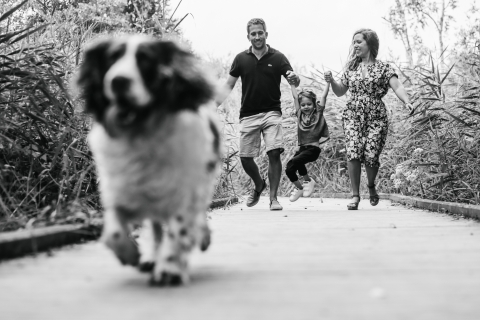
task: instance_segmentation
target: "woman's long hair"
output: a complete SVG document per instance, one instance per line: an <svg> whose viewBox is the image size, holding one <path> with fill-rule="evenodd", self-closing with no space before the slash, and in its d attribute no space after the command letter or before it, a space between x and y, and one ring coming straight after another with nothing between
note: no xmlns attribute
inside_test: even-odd
<svg viewBox="0 0 480 320"><path fill-rule="evenodd" d="M361 57L356 56L353 43L353 39L357 34L361 34L366 42L372 56L375 58L377 57L379 48L379 39L375 31L368 29L363 28L358 30L353 34L352 38L352 42L350 47L349 54L345 67L345 71L350 70L355 70L361 62Z"/></svg>

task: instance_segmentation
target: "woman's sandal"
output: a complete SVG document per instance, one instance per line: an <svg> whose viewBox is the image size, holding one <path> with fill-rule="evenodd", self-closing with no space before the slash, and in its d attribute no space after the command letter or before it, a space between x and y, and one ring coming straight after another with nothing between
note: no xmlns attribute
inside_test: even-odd
<svg viewBox="0 0 480 320"><path fill-rule="evenodd" d="M358 195L354 195L353 194L352 199L354 198L358 198L358 201L357 202L353 202L353 200L351 203L347 204L347 205L348 210L358 210L358 206L360 201L360 196Z"/></svg>
<svg viewBox="0 0 480 320"><path fill-rule="evenodd" d="M373 195L370 195L370 203L373 207L374 206L378 205L379 201L379 195L375 192L377 194ZM367 186L369 189L370 190L375 189L375 185L371 186L367 185Z"/></svg>

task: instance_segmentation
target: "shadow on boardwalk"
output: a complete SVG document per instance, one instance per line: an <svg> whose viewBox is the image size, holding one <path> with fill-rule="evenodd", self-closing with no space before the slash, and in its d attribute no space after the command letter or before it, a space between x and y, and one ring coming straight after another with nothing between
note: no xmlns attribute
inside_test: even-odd
<svg viewBox="0 0 480 320"><path fill-rule="evenodd" d="M192 262L192 283L185 287L164 289L148 287L148 275L137 273L134 269L121 266L101 244L94 242L56 250L51 258L43 254L36 258L29 257L0 263L0 314L2 319L217 319L290 319L480 319L480 223L446 215L394 206L384 200L376 207L371 207L366 199L361 202L359 211L346 211L346 199L301 199L294 203L281 199L284 211L269 212L267 199L263 197L254 209L240 204L225 210L216 210L210 213L213 232L213 244L206 254L195 253Z"/></svg>

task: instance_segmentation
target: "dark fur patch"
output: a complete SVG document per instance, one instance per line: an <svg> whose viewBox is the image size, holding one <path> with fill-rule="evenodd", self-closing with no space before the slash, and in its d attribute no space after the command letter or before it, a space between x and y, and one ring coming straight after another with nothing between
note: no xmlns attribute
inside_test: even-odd
<svg viewBox="0 0 480 320"><path fill-rule="evenodd" d="M210 120L209 123L210 129L212 132L214 136L214 143L213 141L214 152L219 156L220 156L219 152L220 146L220 134L215 124Z"/></svg>
<svg viewBox="0 0 480 320"><path fill-rule="evenodd" d="M103 122L105 114L109 104L108 100L105 96L103 82L105 74L113 63L125 53L125 46L118 48L118 50L109 55L107 53L113 42L109 41L103 41L85 51L83 63L81 65L77 84L83 89L82 93L85 100L85 111L94 115L95 119L99 122Z"/></svg>
<svg viewBox="0 0 480 320"><path fill-rule="evenodd" d="M134 220L137 216L137 215L136 211L130 209L123 206L116 206L116 208L115 208L118 215L124 221L129 221Z"/></svg>
<svg viewBox="0 0 480 320"><path fill-rule="evenodd" d="M213 97L214 89L201 70L195 57L172 42L166 41L152 40L140 43L135 54L138 68L147 89L154 98L150 105L139 108L132 106L128 100L122 98L118 92L117 100L119 105L111 108L109 100L105 97L103 83L105 75L110 67L125 53L126 43L118 43L111 41L104 41L89 49L85 53L77 84L83 88L83 93L86 103L86 111L94 115L96 120L104 125L111 136L122 134L131 134L138 135L149 129L144 122L153 120L157 125L168 113L184 110L195 110Z"/></svg>
<svg viewBox="0 0 480 320"><path fill-rule="evenodd" d="M204 76L202 71L198 66L196 59L191 53L185 51L172 42L166 41L150 41L139 45L136 55L138 67L148 89L154 96L154 108L161 107L164 111L171 112L187 109L196 110L199 106L212 98L214 93L213 88Z"/></svg>
<svg viewBox="0 0 480 320"><path fill-rule="evenodd" d="M173 256L168 256L166 259L167 262L174 262L178 260L177 257Z"/></svg>
<svg viewBox="0 0 480 320"><path fill-rule="evenodd" d="M180 275L178 274L167 272L165 271L161 273L161 277L159 281L155 281L153 277L150 280L150 285L153 286L158 286L162 287L167 286L178 286L182 284L182 279Z"/></svg>
<svg viewBox="0 0 480 320"><path fill-rule="evenodd" d="M207 172L211 172L215 169L217 162L217 161L209 161L207 164Z"/></svg>

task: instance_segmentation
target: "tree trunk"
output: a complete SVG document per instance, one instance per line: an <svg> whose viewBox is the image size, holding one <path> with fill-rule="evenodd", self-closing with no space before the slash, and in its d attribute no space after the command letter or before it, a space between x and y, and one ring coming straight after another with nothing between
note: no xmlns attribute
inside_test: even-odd
<svg viewBox="0 0 480 320"><path fill-rule="evenodd" d="M398 10L401 21L402 29L404 34L405 35L401 36L404 46L409 67L413 67L413 52L410 43L410 39L409 39L407 23L406 22L405 11L400 1L401 0L396 0L397 10Z"/></svg>

